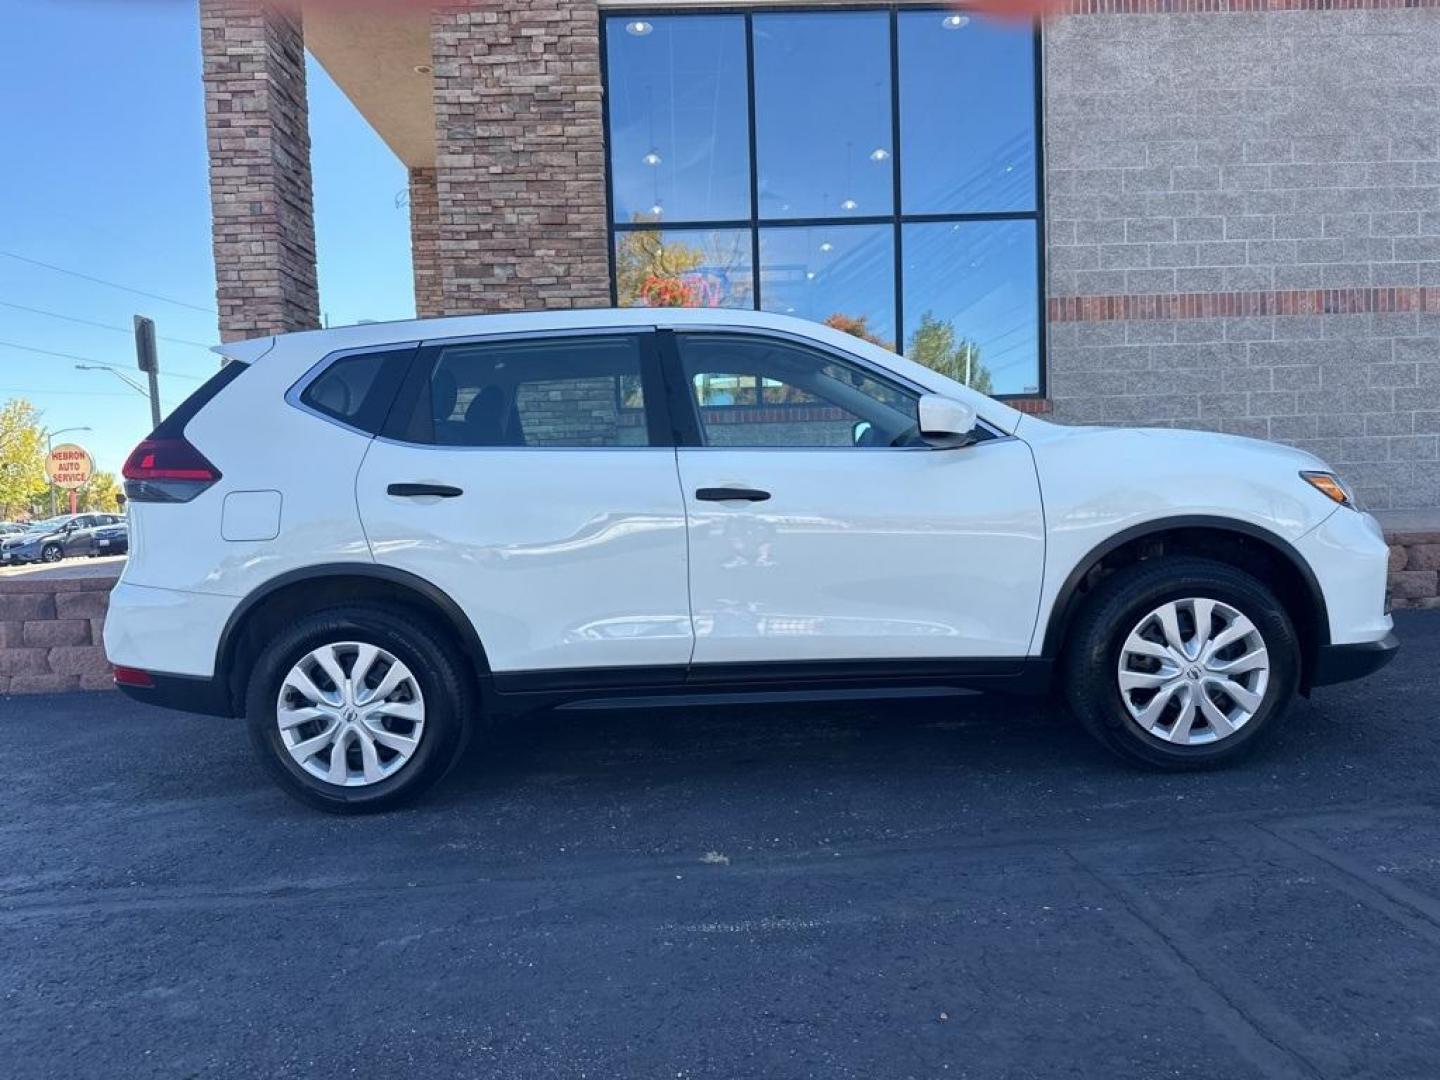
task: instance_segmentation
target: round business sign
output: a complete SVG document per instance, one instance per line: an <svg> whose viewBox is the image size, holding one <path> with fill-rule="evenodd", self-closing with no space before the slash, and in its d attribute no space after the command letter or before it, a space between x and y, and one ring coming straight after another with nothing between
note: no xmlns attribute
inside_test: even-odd
<svg viewBox="0 0 1440 1080"><path fill-rule="evenodd" d="M84 485L90 478L94 470L93 460L88 452L82 447L76 444L65 443L53 448L46 459L45 472L49 481L57 487L66 490L75 490Z"/></svg>

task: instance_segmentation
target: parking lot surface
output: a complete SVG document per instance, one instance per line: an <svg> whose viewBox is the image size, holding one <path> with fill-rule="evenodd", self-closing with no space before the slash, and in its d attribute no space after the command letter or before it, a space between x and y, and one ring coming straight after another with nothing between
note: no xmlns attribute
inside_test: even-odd
<svg viewBox="0 0 1440 1080"><path fill-rule="evenodd" d="M1440 615L1400 612L1401 657L1371 681L1316 691L1262 756L1225 773L1169 776L1135 771L1108 758L1052 706L1001 698L555 714L536 718L480 749L423 805L388 816L339 820L291 804L261 776L239 723L161 712L106 694L0 699L0 1073L10 1077L761 1077L1430 1078L1440 1074L1440 852L1436 736L1440 720Z"/></svg>

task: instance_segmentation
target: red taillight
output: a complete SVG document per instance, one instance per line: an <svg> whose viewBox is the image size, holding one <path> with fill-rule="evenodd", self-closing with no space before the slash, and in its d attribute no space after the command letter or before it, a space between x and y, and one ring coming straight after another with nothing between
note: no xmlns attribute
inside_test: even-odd
<svg viewBox="0 0 1440 1080"><path fill-rule="evenodd" d="M186 439L161 439L143 440L127 459L122 471L123 479L136 481L165 480L199 481L210 483L220 479L221 473Z"/></svg>
<svg viewBox="0 0 1440 1080"><path fill-rule="evenodd" d="M114 684L142 688L154 688L153 679L149 673L143 670L126 667L115 667L113 674Z"/></svg>
<svg viewBox="0 0 1440 1080"><path fill-rule="evenodd" d="M184 503L194 499L221 478L221 472L185 438L152 437L139 444L126 461L122 471L127 496L132 502Z"/></svg>

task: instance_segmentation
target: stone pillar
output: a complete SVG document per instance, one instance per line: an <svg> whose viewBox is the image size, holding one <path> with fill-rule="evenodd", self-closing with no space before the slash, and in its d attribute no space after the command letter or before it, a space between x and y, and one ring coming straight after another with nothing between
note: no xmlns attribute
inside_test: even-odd
<svg viewBox="0 0 1440 1080"><path fill-rule="evenodd" d="M443 311L447 314L526 309L604 306L610 303L599 42L599 14L593 1L562 4L550 0L488 0L436 9L432 24L437 159L438 239Z"/></svg>
<svg viewBox="0 0 1440 1080"><path fill-rule="evenodd" d="M439 208L435 169L415 167L409 170L409 196L413 273L416 313L421 318L442 315L445 311L441 287L439 236Z"/></svg>
<svg viewBox="0 0 1440 1080"><path fill-rule="evenodd" d="M218 304L222 338L226 341L319 326L319 318L302 18L297 6L273 0L199 0Z"/></svg>

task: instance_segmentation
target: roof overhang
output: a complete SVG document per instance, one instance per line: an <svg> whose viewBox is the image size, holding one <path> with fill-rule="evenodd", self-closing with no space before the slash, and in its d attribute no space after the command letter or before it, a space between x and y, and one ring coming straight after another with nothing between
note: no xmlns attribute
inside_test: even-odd
<svg viewBox="0 0 1440 1080"><path fill-rule="evenodd" d="M307 0L304 9L304 32L306 47L376 132L407 167L433 167L435 160L435 122L430 37L430 14L426 4L378 3L342 4L331 0Z"/></svg>

